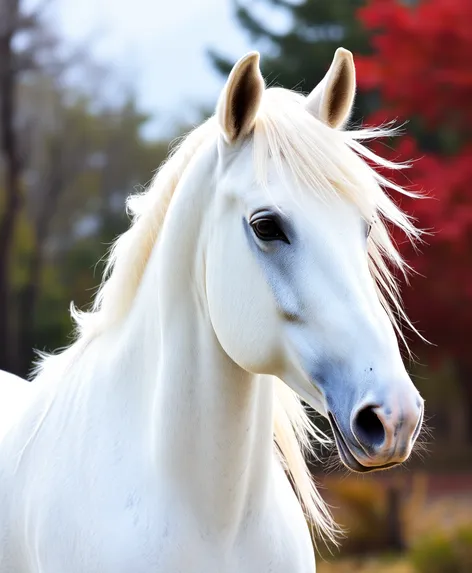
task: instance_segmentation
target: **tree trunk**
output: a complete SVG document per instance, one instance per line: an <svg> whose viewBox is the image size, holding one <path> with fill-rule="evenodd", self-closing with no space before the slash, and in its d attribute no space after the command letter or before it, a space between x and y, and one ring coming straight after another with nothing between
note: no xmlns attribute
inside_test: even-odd
<svg viewBox="0 0 472 573"><path fill-rule="evenodd" d="M12 371L17 371L18 361L16 342L16 338L13 333L12 307L10 293L10 266L16 223L21 205L20 174L20 163L15 126L15 111L16 79L13 46L13 38L19 11L18 0L2 0L3 5L0 15L2 20L0 27L0 147L3 158L4 172L4 196L1 206L0 229L0 368Z"/></svg>
<svg viewBox="0 0 472 573"><path fill-rule="evenodd" d="M406 546L404 538L404 534L401 517L401 493L400 488L396 485L392 485L388 487L387 494L387 506L388 510L387 525L387 545L389 550L396 552L401 552L405 550Z"/></svg>
<svg viewBox="0 0 472 573"><path fill-rule="evenodd" d="M37 343L35 337L36 331L36 313L38 300L41 293L41 285L45 254L45 247L50 231L51 223L55 213L60 195L64 188L62 174L62 160L59 141L58 144L53 146L51 152L51 173L43 196L41 205L35 225L35 244L30 259L28 281L22 291L19 309L19 346L21 358L21 376L28 375L34 355L34 351Z"/></svg>
<svg viewBox="0 0 472 573"><path fill-rule="evenodd" d="M35 335L37 330L35 317L36 315L37 302L39 297L43 262L43 253L41 248L36 248L30 258L28 282L22 289L19 300L18 317L18 345L20 358L17 372L20 376L25 377L29 374L34 357L34 352L36 344Z"/></svg>

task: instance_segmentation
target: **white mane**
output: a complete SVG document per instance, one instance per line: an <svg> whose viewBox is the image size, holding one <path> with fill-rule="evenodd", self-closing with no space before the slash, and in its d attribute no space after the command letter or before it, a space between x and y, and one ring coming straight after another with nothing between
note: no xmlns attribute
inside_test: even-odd
<svg viewBox="0 0 472 573"><path fill-rule="evenodd" d="M396 169L402 167L380 158L365 147L363 141L392 134L391 130L376 129L351 131L338 131L325 125L310 115L304 107L305 98L293 92L273 88L265 91L256 121L253 137L254 167L259 182L265 184L269 156L283 174L283 165L290 167L295 182L303 183L316 193L335 193L346 197L358 205L364 217L370 221L375 216L368 248L372 276L378 286L379 296L391 319L395 323L394 314L406 318L399 299L397 285L389 265L404 271L407 267L389 237L385 221L400 227L411 239L420 236L410 220L389 198L385 190L411 194L382 177L367 163ZM77 342L89 340L121 320L129 311L176 188L191 159L203 144L219 136L219 126L212 117L185 137L157 174L146 192L130 198L128 208L133 220L131 227L115 242L107 263L105 275L90 312L82 313L72 309L80 333ZM274 438L286 467L290 473L308 517L318 530L334 541L336 529L328 509L316 489L309 472L305 456L314 454L311 437L320 442L329 441L312 424L298 396L278 380L274 385L276 396L274 423Z"/></svg>

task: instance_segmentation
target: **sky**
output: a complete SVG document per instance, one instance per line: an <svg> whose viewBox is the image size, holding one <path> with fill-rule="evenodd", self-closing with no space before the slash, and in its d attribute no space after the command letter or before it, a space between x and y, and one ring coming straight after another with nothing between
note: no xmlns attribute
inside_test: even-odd
<svg viewBox="0 0 472 573"><path fill-rule="evenodd" d="M179 121L195 118L195 107L213 105L225 80L213 70L205 51L211 47L236 60L251 48L245 35L232 19L231 0L54 0L52 17L66 41L79 46L86 46L91 55L111 68L112 72L135 90L140 106L155 118L147 129L150 134L168 132Z"/></svg>

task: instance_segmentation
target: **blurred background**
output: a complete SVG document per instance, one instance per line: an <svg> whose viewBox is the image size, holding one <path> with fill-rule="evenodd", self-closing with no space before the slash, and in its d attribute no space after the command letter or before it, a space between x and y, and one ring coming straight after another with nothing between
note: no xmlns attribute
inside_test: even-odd
<svg viewBox="0 0 472 573"><path fill-rule="evenodd" d="M139 0L0 0L0 368L25 376L31 367L35 349L50 351L70 343L71 324L67 307L72 300L81 308L89 303L102 274L100 261L113 239L129 225L124 213L125 196L147 184L166 155L171 141L212 113L218 93L233 62L251 48L261 51L263 72L268 83L309 92L324 75L339 45L355 52L359 88L353 123L372 125L391 119L404 124L404 136L381 146L380 153L397 160L416 158L408 173L390 175L409 188L424 190L431 199L415 201L402 197L401 206L431 232L418 253L400 236L395 238L414 270L403 298L412 321L433 345L409 335L416 359L409 368L426 401L431 436L425 435L423 449L404 468L372 477L347 476L327 453L312 467L338 519L350 531L340 550L330 552L321 545L320 573L472 573L472 4L470 0L179 0L167 1Z"/></svg>

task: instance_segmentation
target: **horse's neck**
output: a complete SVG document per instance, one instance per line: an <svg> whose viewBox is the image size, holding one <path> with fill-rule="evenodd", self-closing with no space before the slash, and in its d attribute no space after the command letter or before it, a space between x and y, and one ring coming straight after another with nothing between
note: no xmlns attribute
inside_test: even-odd
<svg viewBox="0 0 472 573"><path fill-rule="evenodd" d="M247 512L256 509L257 504L263 503L274 461L272 419L272 382L244 372L231 360L218 343L207 312L204 288L204 257L200 249L205 200L201 195L211 182L212 156L202 174L206 185L199 184L197 175L188 184L186 202L181 201L167 218L161 237L152 255L127 324L123 356L120 362L139 374L146 388L143 403L148 405L149 450L155 458L157 471L162 473L181 490L185 489L196 513L200 513L205 523L211 523L221 531L237 527ZM200 199L193 201L192 192L200 193Z"/></svg>
<svg viewBox="0 0 472 573"><path fill-rule="evenodd" d="M205 523L213 523L220 530L236 527L246 517L244 513L263 501L273 461L272 424L272 390L267 380L258 380L244 372L229 360L215 340L194 320L192 310L183 305L179 310L179 318L165 335L159 359L162 363L156 386L152 415L154 430L154 448L157 464L178 487L186 489L197 513L201 513Z"/></svg>
<svg viewBox="0 0 472 573"><path fill-rule="evenodd" d="M272 390L271 381L250 375L232 362L219 345L208 320L196 306L194 298L186 290L191 288L188 283L174 287L182 290L179 303L165 309L165 321L148 307L138 303L127 336L128 342L123 350L119 378L136 384L136 374L123 371L123 363L138 372L144 386L144 399L139 398L145 409L143 417L144 438L150 455L154 458L156 470L168 483L173 484L193 505L194 514L201 515L203 523L213 524L219 532L231 530L244 520L246 511L254 510L258 503L263 503L273 462L272 419ZM141 291L140 299L146 298L145 291L148 287L155 288L151 283ZM124 393L129 401L130 392L128 388Z"/></svg>

